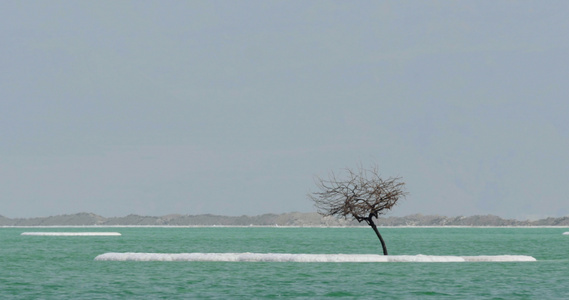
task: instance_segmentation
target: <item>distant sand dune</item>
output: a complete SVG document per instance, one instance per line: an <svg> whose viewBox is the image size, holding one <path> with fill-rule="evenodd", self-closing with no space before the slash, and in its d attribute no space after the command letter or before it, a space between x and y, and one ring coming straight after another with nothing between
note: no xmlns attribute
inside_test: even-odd
<svg viewBox="0 0 569 300"><path fill-rule="evenodd" d="M359 223L355 220L322 216L315 212L305 213L294 212L279 214L266 214L254 216L227 216L207 214L203 215L182 215L150 216L130 215L123 217L115 217L107 218L91 213L82 213L44 217L11 219L0 215L0 227L30 227L34 226L44 227L67 226L79 227L92 226L277 226L282 227L286 226L299 227L325 227L366 226L365 224ZM560 226L569 227L569 216L557 218L549 218L533 221L523 221L511 219L505 219L492 215L484 215L449 217L434 215L427 215L416 214L403 217L379 217L376 221L377 226L467 226L524 226Z"/></svg>

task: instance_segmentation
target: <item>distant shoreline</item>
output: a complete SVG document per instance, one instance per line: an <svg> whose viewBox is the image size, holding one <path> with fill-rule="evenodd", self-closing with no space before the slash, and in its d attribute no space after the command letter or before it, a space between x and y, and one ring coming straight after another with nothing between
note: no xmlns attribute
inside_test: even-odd
<svg viewBox="0 0 569 300"><path fill-rule="evenodd" d="M285 228L320 228L324 229L331 228L357 228L366 229L371 227L366 225L356 226L282 226L256 225L251 226L237 225L218 225L220 226L212 225L107 225L109 226L101 225L60 225L44 226L38 225L40 226L0 226L0 228L20 228L24 229L29 228L38 228L42 229L59 228L74 228L72 229L89 228L91 229L96 228L173 228L171 229L180 228ZM569 228L569 225L541 226L486 226L482 225L474 226L448 226L444 225L434 226L433 225L427 226L415 225L417 226L378 226L381 228L397 229L416 228L454 228L461 229L476 228L483 229L510 228L514 229L523 228L533 229L546 228L558 229Z"/></svg>
<svg viewBox="0 0 569 300"><path fill-rule="evenodd" d="M0 227L111 227L369 227L354 220L324 217L314 212L308 213L293 212L280 214L266 214L254 216L225 216L208 214L200 215L169 215L157 217L151 216L130 215L123 217L115 217L107 218L91 213L82 213L33 218L19 218L11 219L0 215ZM434 215L426 215L417 214L401 217L379 217L376 222L377 226L402 228L411 227L486 227L569 227L569 216L557 218L549 218L532 221L523 221L511 219L505 219L492 215L484 215L449 217Z"/></svg>

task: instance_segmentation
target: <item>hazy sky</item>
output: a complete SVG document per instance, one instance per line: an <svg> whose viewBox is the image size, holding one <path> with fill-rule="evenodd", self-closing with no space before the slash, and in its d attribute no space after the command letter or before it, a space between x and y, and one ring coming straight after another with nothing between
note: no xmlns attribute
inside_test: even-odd
<svg viewBox="0 0 569 300"><path fill-rule="evenodd" d="M410 195L388 215L426 214L457 215L492 214L510 218L560 217L569 214L569 56L569 1L249 1L0 1L0 214L11 218L89 212L107 216L211 213L229 215L316 211L306 194L315 190L313 178L347 167L376 163L384 176L403 176Z"/></svg>

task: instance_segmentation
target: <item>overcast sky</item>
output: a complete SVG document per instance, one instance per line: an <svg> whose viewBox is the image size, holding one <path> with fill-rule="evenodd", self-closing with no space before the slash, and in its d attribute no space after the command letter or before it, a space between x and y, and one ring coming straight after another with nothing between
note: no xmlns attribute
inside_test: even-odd
<svg viewBox="0 0 569 300"><path fill-rule="evenodd" d="M519 219L569 215L569 56L569 1L241 1L0 1L0 215L13 218L91 212L105 216L187 214L255 215L264 213L311 212L316 210L306 195L315 189L313 178L351 166L377 164L383 176L402 176L410 196L387 215L436 214L448 216L490 214Z"/></svg>

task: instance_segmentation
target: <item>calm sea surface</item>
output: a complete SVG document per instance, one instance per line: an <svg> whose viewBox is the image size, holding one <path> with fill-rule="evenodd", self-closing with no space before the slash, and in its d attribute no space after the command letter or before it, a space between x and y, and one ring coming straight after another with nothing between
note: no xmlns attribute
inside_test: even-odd
<svg viewBox="0 0 569 300"><path fill-rule="evenodd" d="M406 262L371 263L227 262L94 261L95 256L110 252L176 253L236 253L359 254L380 254L382 249L371 228L225 228L221 227L199 228L155 228L131 227L91 228L0 228L0 299L185 299L320 298L397 299L569 299L569 235L563 235L569 228L380 228L387 244L390 255L435 255L448 256L507 255L527 255L536 258L536 262L434 262L428 263ZM22 236L21 232L120 232L123 236Z"/></svg>

